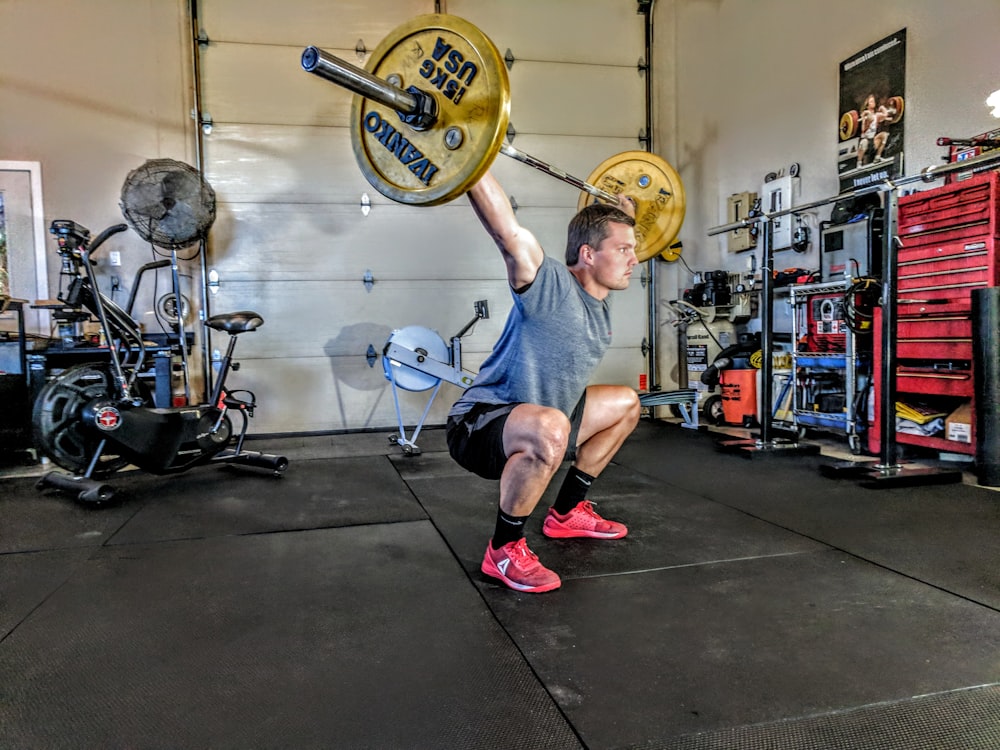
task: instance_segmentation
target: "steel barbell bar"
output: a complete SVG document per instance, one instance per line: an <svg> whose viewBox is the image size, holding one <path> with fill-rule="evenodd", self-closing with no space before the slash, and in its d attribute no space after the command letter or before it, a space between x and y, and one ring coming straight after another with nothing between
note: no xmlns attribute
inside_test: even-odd
<svg viewBox="0 0 1000 750"><path fill-rule="evenodd" d="M397 112L402 120L417 130L425 130L433 126L437 119L437 109L434 97L412 86L405 90L315 46L309 46L302 53L301 62L303 69L351 91L360 96L371 99ZM500 145L500 153L530 166L606 202L615 204L619 201L616 196L524 152L506 143Z"/></svg>

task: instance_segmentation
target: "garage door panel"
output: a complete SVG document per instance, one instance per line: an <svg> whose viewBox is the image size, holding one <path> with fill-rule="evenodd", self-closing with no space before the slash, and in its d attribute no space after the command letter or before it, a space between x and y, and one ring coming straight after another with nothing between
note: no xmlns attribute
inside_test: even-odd
<svg viewBox="0 0 1000 750"><path fill-rule="evenodd" d="M301 66L302 47L254 44L227 43L210 46L202 55L203 92L202 107L215 123L242 123L337 126L346 128L349 124L352 93L346 89L304 71ZM368 56L359 59L354 50L327 49L330 53L362 68Z"/></svg>
<svg viewBox="0 0 1000 750"><path fill-rule="evenodd" d="M558 62L573 62L586 61L594 64L635 66L644 47L643 19L636 12L636 4L619 0L505 0L501 2L484 2L480 0L449 0L448 12L467 18L491 38L503 56L509 48L515 57L515 69L521 60L540 60ZM554 33L554 30L572 28L572 33Z"/></svg>
<svg viewBox="0 0 1000 750"><path fill-rule="evenodd" d="M210 266L218 272L222 281L322 279L360 281L366 270L372 270L376 290L382 281L429 279L456 280L505 280L505 268L499 252L480 225L464 197L446 206L417 208L393 204L376 208L366 218L355 205L222 204L212 232ZM576 206L520 208L519 220L535 234L549 255L563 260L567 226Z"/></svg>
<svg viewBox="0 0 1000 750"><path fill-rule="evenodd" d="M604 67L585 64L542 63L526 61L515 65L510 72L511 98L511 123L518 132L589 136L635 137L644 126L643 111L637 103L643 101L644 81L635 69Z"/></svg>
<svg viewBox="0 0 1000 750"><path fill-rule="evenodd" d="M214 124L204 141L205 172L217 195L218 214L209 242L209 269L219 274L220 286L208 297L211 312L254 308L267 320L261 329L242 337L236 354L244 364L232 384L256 390L260 407L252 428L256 433L375 429L397 430L392 392L382 370L380 352L392 330L415 324L434 329L446 340L473 318L473 301L488 299L491 315L463 339L463 364L474 373L495 344L512 303L502 260L463 196L444 206L421 208L391 202L367 182L356 162L348 124L352 93L301 70L301 50L311 43L359 66L388 33L413 17L435 10L430 0L297 0L268 6L237 0L199 0L199 23L210 43L201 47L201 105ZM645 82L636 69L644 50L642 17L620 0L459 0L442 4L449 12L469 19L516 58L510 74L515 146L583 180L611 155L636 148L644 120ZM506 157L497 156L492 168L518 205L518 217L551 256L562 261L567 227L579 197L577 189ZM646 326L646 293L636 275L630 289L613 295L614 343L592 381L635 384L646 363L640 349ZM445 383L428 417L428 424L441 424L459 389ZM428 393L400 395L404 422L415 424L423 410ZM364 357L369 345L379 353L372 368ZM223 346L227 337L213 334L212 349ZM369 292L362 281L367 270L375 280ZM572 21L573 34L552 33ZM365 194L371 211L361 211Z"/></svg>
<svg viewBox="0 0 1000 750"><path fill-rule="evenodd" d="M356 356L323 356L245 361L245 366L229 381L233 387L251 390L256 394L258 406L251 424L251 435L367 429L385 429L388 434L397 433L397 417L390 383L386 381L380 360L370 368L364 358ZM590 382L620 384L638 388L638 375L645 371L643 359L637 349L609 355L598 368ZM443 382L425 421L426 426L445 424L449 408L461 393L459 387ZM400 410L406 428L417 423L431 395L430 391L417 392L399 391Z"/></svg>
<svg viewBox="0 0 1000 750"><path fill-rule="evenodd" d="M362 194L367 193L373 204L391 202L373 189L360 171L354 158L349 130L345 128L284 126L280 125L223 124L214 128L211 135L205 139L206 177L215 190L219 202L290 203L297 202L305 204L338 202L359 205Z"/></svg>
<svg viewBox="0 0 1000 750"><path fill-rule="evenodd" d="M212 313L251 309L265 318L265 324L254 332L241 338L239 351L242 358L273 357L277 352L296 357L355 354L363 357L370 343L379 352L394 329L416 324L437 331L446 342L474 317L473 302L484 299L489 301L490 318L478 321L475 327L463 340L463 349L468 352L491 350L512 304L505 282L499 280L493 283L445 284L438 281L418 282L389 282L376 286L369 294L360 283L328 282L252 282L224 283L211 300Z"/></svg>
<svg viewBox="0 0 1000 750"><path fill-rule="evenodd" d="M238 373L240 377L232 381L233 386L254 391L258 405L251 423L251 435L369 429L385 429L387 434L398 432L391 386L385 378L380 361L373 368L361 357L308 357L253 361ZM454 386L444 383L424 424L429 425L445 424L448 409L461 392ZM426 406L430 392L401 392L400 404L404 425L416 424Z"/></svg>
<svg viewBox="0 0 1000 750"><path fill-rule="evenodd" d="M314 45L353 50L358 39L363 40L366 48L371 50L393 29L412 17L433 12L435 4L429 0L298 0L284 3L255 3L249 13L246 0L202 0L199 21L211 39L263 44Z"/></svg>

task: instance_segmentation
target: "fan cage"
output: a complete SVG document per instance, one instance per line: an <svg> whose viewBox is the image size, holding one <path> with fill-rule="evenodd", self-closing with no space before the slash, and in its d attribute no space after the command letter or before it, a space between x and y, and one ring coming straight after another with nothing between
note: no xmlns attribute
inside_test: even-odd
<svg viewBox="0 0 1000 750"><path fill-rule="evenodd" d="M204 238L214 222L216 214L216 197L213 188L193 166L171 159L152 159L128 174L122 189L120 207L127 223L140 237L158 247L170 250L184 248Z"/></svg>

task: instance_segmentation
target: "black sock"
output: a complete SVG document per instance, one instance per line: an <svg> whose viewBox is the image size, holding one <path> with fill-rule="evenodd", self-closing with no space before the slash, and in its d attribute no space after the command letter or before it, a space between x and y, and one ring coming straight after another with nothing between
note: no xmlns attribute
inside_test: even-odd
<svg viewBox="0 0 1000 750"><path fill-rule="evenodd" d="M502 509L498 509L498 513L495 530L491 543L492 548L495 550L510 542L515 542L523 537L524 533L524 527L528 516L521 517L508 515Z"/></svg>
<svg viewBox="0 0 1000 750"><path fill-rule="evenodd" d="M560 489L555 502L552 507L558 513L562 515L576 507L580 502L584 500L595 478L581 471L576 466L571 466Z"/></svg>

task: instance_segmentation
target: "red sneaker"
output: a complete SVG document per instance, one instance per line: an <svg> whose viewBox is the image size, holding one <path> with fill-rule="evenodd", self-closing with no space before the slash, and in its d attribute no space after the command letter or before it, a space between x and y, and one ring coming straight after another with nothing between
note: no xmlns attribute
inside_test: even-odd
<svg viewBox="0 0 1000 750"><path fill-rule="evenodd" d="M518 591L540 593L558 588L561 584L560 576L542 565L535 554L528 549L525 538L522 538L515 542L510 542L495 551L488 543L481 568L482 572L486 575L499 580L509 587Z"/></svg>
<svg viewBox="0 0 1000 750"><path fill-rule="evenodd" d="M543 522L543 535L552 538L580 538L617 539L626 536L628 532L627 527L620 523L604 519L594 511L592 503L588 499L580 502L577 506L564 515L560 515L550 508Z"/></svg>

